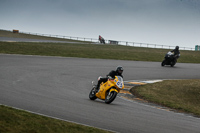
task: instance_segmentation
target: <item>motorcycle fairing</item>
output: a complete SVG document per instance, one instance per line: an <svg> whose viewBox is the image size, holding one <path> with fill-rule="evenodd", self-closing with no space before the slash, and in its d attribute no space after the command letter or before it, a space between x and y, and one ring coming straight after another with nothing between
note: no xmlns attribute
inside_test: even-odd
<svg viewBox="0 0 200 133"><path fill-rule="evenodd" d="M99 92L96 93L96 97L101 98L99 99L105 100L107 93L106 93L109 89L109 92L116 91L118 93L121 91L119 90L124 88L124 85L122 77L118 76L117 77L116 75L114 80L110 79L106 82L105 83L101 83L100 87ZM110 89L111 88L113 89Z"/></svg>
<svg viewBox="0 0 200 133"><path fill-rule="evenodd" d="M111 86L115 86L114 85L112 82L111 83L109 79L107 82L101 84L100 87L99 92L96 93L96 97L101 98L99 99L105 100L106 95L106 91L109 89L110 89Z"/></svg>

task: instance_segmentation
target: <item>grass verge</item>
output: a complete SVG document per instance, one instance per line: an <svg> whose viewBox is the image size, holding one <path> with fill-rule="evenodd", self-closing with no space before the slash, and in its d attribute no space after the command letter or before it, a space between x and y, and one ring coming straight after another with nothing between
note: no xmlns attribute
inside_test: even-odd
<svg viewBox="0 0 200 133"><path fill-rule="evenodd" d="M111 133L108 131L106 131L95 128L72 123L51 118L34 114L24 111L15 109L1 105L0 106L0 132L3 133L49 133L98 133Z"/></svg>
<svg viewBox="0 0 200 133"><path fill-rule="evenodd" d="M191 113L199 117L200 117L200 79L195 79L191 80L165 80L162 82L160 82L152 84L148 84L140 86L133 87L131 90L131 93L136 96L151 102L177 110L182 112Z"/></svg>
<svg viewBox="0 0 200 133"><path fill-rule="evenodd" d="M36 55L56 56L71 57L75 57L90 58L111 59L125 60L144 61L155 61L160 62L163 60L164 56L168 50L166 49L143 48L137 47L126 46L112 45L105 45L83 44L74 44L52 43L46 43L24 42L0 42L0 53L11 54L15 54ZM198 51L181 51L181 56L178 61L180 63L200 63L200 52Z"/></svg>

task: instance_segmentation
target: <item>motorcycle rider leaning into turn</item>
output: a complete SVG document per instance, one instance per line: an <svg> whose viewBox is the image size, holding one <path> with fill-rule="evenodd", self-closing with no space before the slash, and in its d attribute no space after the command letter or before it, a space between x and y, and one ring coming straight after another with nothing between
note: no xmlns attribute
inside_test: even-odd
<svg viewBox="0 0 200 133"><path fill-rule="evenodd" d="M116 75L117 76L121 76L123 79L123 74L122 76L123 71L123 67L121 66L117 66L116 70L114 71L115 70L110 71L108 75L106 75L106 78L99 77L101 78L99 80L98 78L98 83L96 87L96 91L98 91L101 83L104 82L104 83L108 81L108 79L114 79Z"/></svg>
<svg viewBox="0 0 200 133"><path fill-rule="evenodd" d="M173 52L174 52L174 56L176 60L180 57L180 55L179 46L176 46L174 50L170 51Z"/></svg>

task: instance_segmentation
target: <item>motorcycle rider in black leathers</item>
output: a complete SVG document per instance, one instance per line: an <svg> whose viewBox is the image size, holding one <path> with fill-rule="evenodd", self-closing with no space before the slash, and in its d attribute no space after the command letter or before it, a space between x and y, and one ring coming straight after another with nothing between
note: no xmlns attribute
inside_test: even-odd
<svg viewBox="0 0 200 133"><path fill-rule="evenodd" d="M174 55L176 62L177 60L178 59L180 55L179 46L176 46L174 50L173 50L170 52L174 52Z"/></svg>
<svg viewBox="0 0 200 133"><path fill-rule="evenodd" d="M117 76L121 76L123 78L122 74L123 72L123 67L122 66L118 66L114 72L114 70L110 71L110 72L107 76L106 74L106 78L100 78L98 81L98 83L95 89L97 90L95 91L98 91L101 83L104 82L104 83L107 82L108 79L114 79L116 75Z"/></svg>

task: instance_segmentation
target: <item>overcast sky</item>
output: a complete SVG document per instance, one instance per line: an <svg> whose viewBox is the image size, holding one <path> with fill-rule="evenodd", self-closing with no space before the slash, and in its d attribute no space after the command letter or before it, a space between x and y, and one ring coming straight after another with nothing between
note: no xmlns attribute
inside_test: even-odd
<svg viewBox="0 0 200 133"><path fill-rule="evenodd" d="M37 33L79 37L92 38L97 38L101 35L108 40L112 40L147 43L174 46L178 45L181 47L189 47L194 48L196 44L200 45L200 0L0 0L0 29L11 30L16 29L20 31Z"/></svg>

